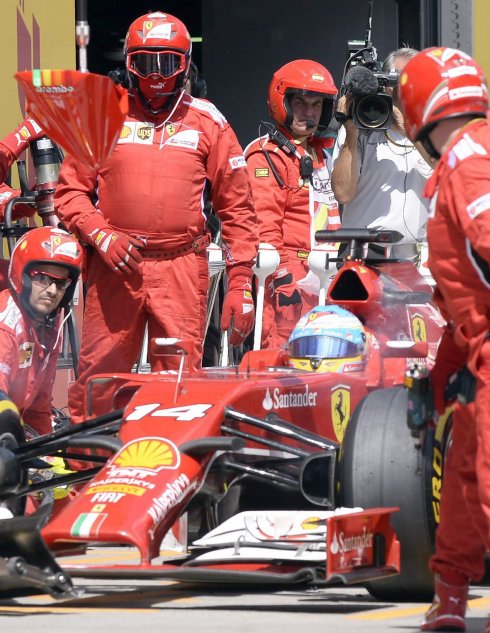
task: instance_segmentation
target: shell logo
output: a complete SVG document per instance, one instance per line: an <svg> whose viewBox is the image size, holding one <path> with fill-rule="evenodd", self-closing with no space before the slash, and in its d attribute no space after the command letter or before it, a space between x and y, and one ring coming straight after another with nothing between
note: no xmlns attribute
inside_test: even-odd
<svg viewBox="0 0 490 633"><path fill-rule="evenodd" d="M129 126L125 125L124 125L121 130L119 138L122 139L129 137L132 132L131 128Z"/></svg>
<svg viewBox="0 0 490 633"><path fill-rule="evenodd" d="M309 530L316 530L322 522L326 522L318 517L310 517L304 520L303 520L301 524L301 528L306 531Z"/></svg>
<svg viewBox="0 0 490 633"><path fill-rule="evenodd" d="M144 438L132 442L125 446L119 454L114 458L113 465L123 468L144 468L154 470L167 469L174 469L178 467L180 463L180 455L175 445L168 440L162 440L159 438Z"/></svg>
<svg viewBox="0 0 490 633"><path fill-rule="evenodd" d="M29 131L26 127L22 127L20 131L19 132L20 136L25 140L27 140L31 136Z"/></svg>

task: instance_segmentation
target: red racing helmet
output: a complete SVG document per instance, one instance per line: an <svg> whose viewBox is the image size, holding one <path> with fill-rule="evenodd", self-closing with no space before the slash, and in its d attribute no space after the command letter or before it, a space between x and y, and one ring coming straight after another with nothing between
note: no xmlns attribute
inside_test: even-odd
<svg viewBox="0 0 490 633"><path fill-rule="evenodd" d="M72 283L68 286L58 308L66 307L72 298L79 275L83 257L81 246L75 238L65 231L52 227L46 227L33 228L23 235L16 244L11 256L8 275L11 288L25 307L31 292L31 278L28 272L43 264L58 265L67 269Z"/></svg>
<svg viewBox="0 0 490 633"><path fill-rule="evenodd" d="M444 119L469 115L486 117L488 107L488 88L483 71L473 58L460 50L444 47L433 47L421 51L407 62L400 77L398 91L404 114L405 128L408 136L412 142L423 140L436 124Z"/></svg>
<svg viewBox="0 0 490 633"><path fill-rule="evenodd" d="M192 42L186 27L177 17L161 12L151 12L138 18L130 25L125 39L124 52L126 66L129 76L130 84L140 98L144 109L154 114L169 110L184 91L186 81L190 70Z"/></svg>
<svg viewBox="0 0 490 633"><path fill-rule="evenodd" d="M327 127L332 117L334 100L337 94L337 88L329 71L322 65L314 61L299 59L286 64L275 72L270 83L268 93L268 105L270 116L281 127L289 129L293 119L293 115L290 103L290 94L297 93L307 96L320 96L324 98L319 127L323 129Z"/></svg>

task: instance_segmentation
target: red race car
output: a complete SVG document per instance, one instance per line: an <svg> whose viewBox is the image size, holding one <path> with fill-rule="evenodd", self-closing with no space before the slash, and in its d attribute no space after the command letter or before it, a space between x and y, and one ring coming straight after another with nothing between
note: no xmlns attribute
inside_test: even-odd
<svg viewBox="0 0 490 633"><path fill-rule="evenodd" d="M328 289L325 312L348 311L361 326L365 344L352 355L355 334L347 333L342 344L307 352L314 338L286 351L248 351L237 366L189 369L186 360L193 341L152 340L155 351L178 356L177 370L168 373L95 376L89 385L87 422L24 442L17 428L0 428L0 496L4 507L20 512L23 498L46 489L86 481L66 507L50 515L49 506L42 506L34 515L0 520L0 588L39 587L61 597L73 591L72 577L159 577L230 582L355 582L364 584L374 596L386 599L430 599L434 587L426 563L432 549L438 490L433 488L433 432L414 436L407 424L407 390L402 384L413 363L431 368L444 320L432 304L432 290L411 263L387 259L365 260L367 244L397 241L392 231L338 231L333 238L350 246ZM88 544L130 544L140 552L139 565L60 568L52 556L84 551ZM47 455L87 462L87 469L37 482L30 476ZM160 561L161 541L171 533L184 553L175 561ZM320 371L323 359L344 359L326 371ZM325 342L325 332L317 329L316 340Z"/></svg>

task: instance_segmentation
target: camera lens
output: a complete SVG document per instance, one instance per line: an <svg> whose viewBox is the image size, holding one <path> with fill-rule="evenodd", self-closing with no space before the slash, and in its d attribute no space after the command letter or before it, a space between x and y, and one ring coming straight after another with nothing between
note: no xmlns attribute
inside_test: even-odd
<svg viewBox="0 0 490 633"><path fill-rule="evenodd" d="M368 95L363 97L356 103L355 114L362 127L370 129L377 129L385 127L390 120L391 110L388 103L383 95Z"/></svg>

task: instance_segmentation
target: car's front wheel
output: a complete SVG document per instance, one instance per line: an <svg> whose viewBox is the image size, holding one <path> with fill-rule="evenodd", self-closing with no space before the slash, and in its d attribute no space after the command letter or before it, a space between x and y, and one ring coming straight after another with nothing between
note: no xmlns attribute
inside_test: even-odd
<svg viewBox="0 0 490 633"><path fill-rule="evenodd" d="M384 600L409 601L431 601L433 594L433 578L428 568L428 561L433 549L435 529L432 508L431 476L433 433L427 432L421 446L417 447L406 422L407 393L403 386L371 392L358 406L348 424L342 446L339 468L339 504L348 507L381 507L398 506L400 511L392 515L392 522L401 545L401 574L368 583L367 588L374 597Z"/></svg>

